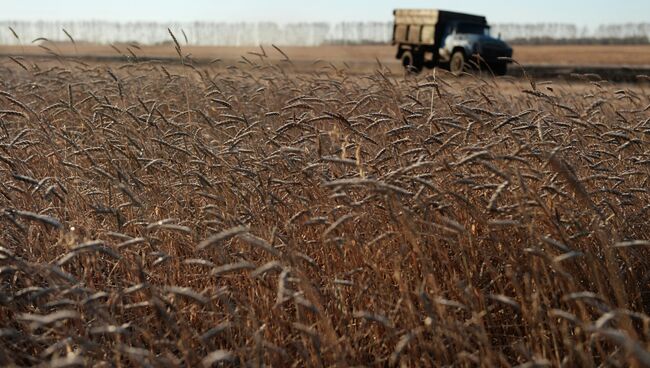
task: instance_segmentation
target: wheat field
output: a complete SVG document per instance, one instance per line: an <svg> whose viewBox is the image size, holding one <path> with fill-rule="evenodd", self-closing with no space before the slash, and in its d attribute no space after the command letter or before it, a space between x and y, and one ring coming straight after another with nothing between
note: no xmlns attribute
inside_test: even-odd
<svg viewBox="0 0 650 368"><path fill-rule="evenodd" d="M178 45L179 63L90 64L69 58L39 63L27 58L0 62L0 364L4 366L297 366L466 366L497 367L650 366L650 95L646 77L636 85L615 85L587 76L569 83L499 78L477 74L454 77L438 70L416 76L392 73L379 64L373 73L352 76L344 69L322 63L310 73L293 73L292 60L280 50L262 50L234 67L193 66ZM284 63L267 63L269 53L283 54Z"/></svg>

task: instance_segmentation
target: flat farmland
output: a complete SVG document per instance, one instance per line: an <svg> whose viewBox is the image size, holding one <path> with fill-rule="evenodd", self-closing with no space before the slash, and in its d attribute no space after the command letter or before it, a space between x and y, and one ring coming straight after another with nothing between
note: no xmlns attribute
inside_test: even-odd
<svg viewBox="0 0 650 368"><path fill-rule="evenodd" d="M544 81L441 73L404 74L367 59L390 59L389 47L283 48L291 62L270 46L262 56L246 53L257 49L178 48L184 60L124 62L121 57L106 60L62 58L0 58L0 366L204 366L338 366L421 367L650 366L650 99L648 83L618 84L601 81ZM51 45L52 52L65 55L115 55L116 49L78 45ZM307 73L302 66L334 56L337 61L370 63L369 72L349 73L324 61ZM142 48L128 46L137 57L174 57L174 47ZM18 47L7 51L29 54L48 50ZM222 62L190 64L187 55Z"/></svg>
<svg viewBox="0 0 650 368"><path fill-rule="evenodd" d="M568 65L613 66L617 65L634 66L650 66L650 45L611 45L607 46L593 45L524 46L514 46L516 60L525 65ZM313 62L319 60L337 62L375 64L377 60L388 65L399 63L394 59L396 48L388 45L371 46L331 46L309 47L284 47L280 48L293 60L300 62ZM61 43L54 44L47 43L43 45L53 52L67 56L98 56L107 57L134 54L139 57L162 58L175 57L174 45L152 46L115 45L120 53L108 45L97 45ZM209 61L219 59L225 62L243 61L242 56L254 61L257 57L249 52L260 53L260 47L229 47L183 46L184 52L197 59ZM0 55L43 55L49 52L41 47L30 45L25 47L15 46L0 46ZM280 60L285 57L267 44L264 48L270 60Z"/></svg>
<svg viewBox="0 0 650 368"><path fill-rule="evenodd" d="M523 64L575 65L642 66L650 66L650 45L633 45L629 46L623 45L555 45L525 46L514 46L515 53L514 58Z"/></svg>

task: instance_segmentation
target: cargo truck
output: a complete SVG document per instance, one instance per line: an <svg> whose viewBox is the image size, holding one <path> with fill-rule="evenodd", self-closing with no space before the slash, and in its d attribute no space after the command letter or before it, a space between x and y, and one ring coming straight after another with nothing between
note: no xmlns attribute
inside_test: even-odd
<svg viewBox="0 0 650 368"><path fill-rule="evenodd" d="M512 48L499 38L491 37L490 28L485 17L454 12L431 9L395 9L394 13L393 44L398 46L396 58L401 60L404 67L413 71L420 71L425 67L432 68L436 66L446 67L455 74L459 74L468 68L478 68L491 70L495 75L506 75L509 61L513 54Z"/></svg>

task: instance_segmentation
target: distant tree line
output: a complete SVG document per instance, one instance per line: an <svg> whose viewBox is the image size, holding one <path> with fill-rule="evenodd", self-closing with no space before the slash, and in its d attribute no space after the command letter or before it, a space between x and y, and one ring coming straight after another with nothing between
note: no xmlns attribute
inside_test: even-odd
<svg viewBox="0 0 650 368"><path fill-rule="evenodd" d="M390 22L290 23L282 25L270 22L248 23L205 22L175 23L168 24L148 22L125 23L96 21L77 21L73 22L55 21L1 21L0 26L0 44L28 44L36 39L43 38L56 42L65 42L70 40L64 29L78 42L82 41L102 44L136 42L143 44L160 44L170 41L168 28L174 32L181 43L196 45L250 46L264 44L314 46L326 44L381 44L390 43L394 24ZM540 23L536 24L493 24L492 34L514 43L523 44L557 44L567 43L618 44L648 44L650 37L650 23L635 23L602 25L594 29L563 23Z"/></svg>
<svg viewBox="0 0 650 368"><path fill-rule="evenodd" d="M634 23L601 25L592 30L586 27L580 27L574 24L558 23L540 23L536 24L497 24L492 27L492 33L496 35L501 34L503 38L515 44L648 44L650 41L650 23Z"/></svg>

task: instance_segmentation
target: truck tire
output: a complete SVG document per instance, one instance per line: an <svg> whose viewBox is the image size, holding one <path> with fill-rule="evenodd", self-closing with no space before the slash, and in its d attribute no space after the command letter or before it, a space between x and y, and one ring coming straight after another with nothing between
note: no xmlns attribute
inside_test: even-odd
<svg viewBox="0 0 650 368"><path fill-rule="evenodd" d="M464 53L461 51L458 51L454 52L450 60L449 66L449 70L455 75L460 75L463 71L465 67L466 62Z"/></svg>
<svg viewBox="0 0 650 368"><path fill-rule="evenodd" d="M402 55L402 64L404 68L408 71L417 73L421 71L422 67L422 61L418 54L415 54L411 51L404 51Z"/></svg>

